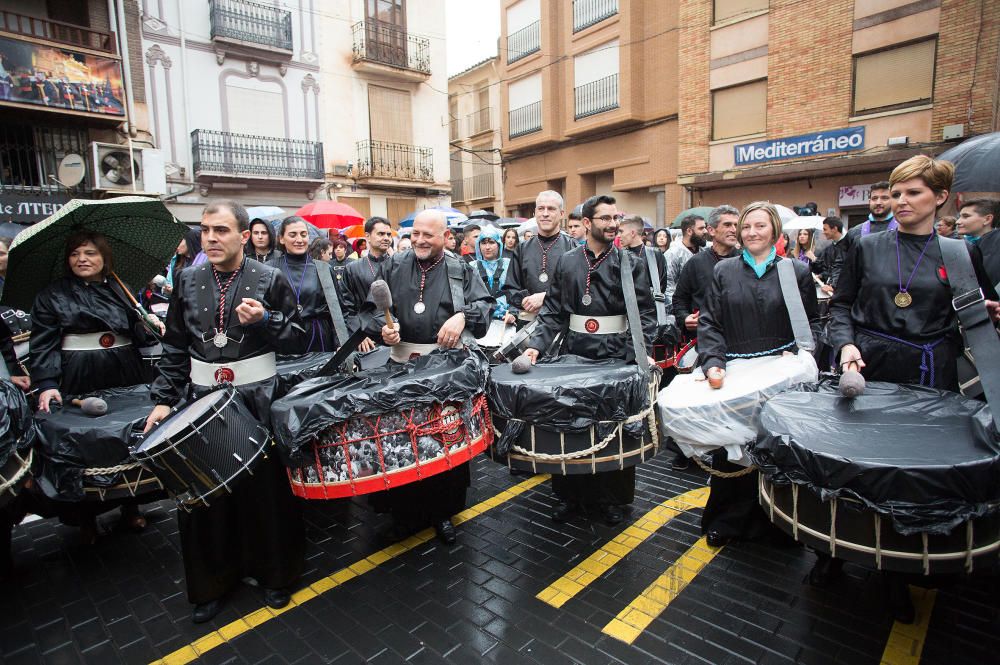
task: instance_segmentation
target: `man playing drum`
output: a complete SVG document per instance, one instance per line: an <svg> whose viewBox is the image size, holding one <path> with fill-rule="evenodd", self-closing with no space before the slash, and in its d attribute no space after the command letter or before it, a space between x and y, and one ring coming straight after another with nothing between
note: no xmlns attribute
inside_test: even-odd
<svg viewBox="0 0 1000 665"><path fill-rule="evenodd" d="M293 290L281 271L244 256L243 249L250 236L248 215L240 204L226 201L211 204L204 210L201 223L202 242L209 263L183 271L175 283L167 316L160 373L150 389L156 405L147 419L146 431L170 415L171 408L186 397L202 396L224 381L234 385L256 417L267 424L270 403L275 399L275 352L296 353L308 342L300 325ZM245 577L253 577L263 589L266 604L277 609L289 603L289 588L299 576L304 566L304 534L299 506L290 491L284 466L276 455L270 455L252 476L244 477L231 493L213 499L210 506L177 512L189 601L194 604L193 621L207 622L220 611L223 596Z"/></svg>
<svg viewBox="0 0 1000 665"><path fill-rule="evenodd" d="M392 246L392 228L388 219L374 215L366 221L364 226L369 249L366 255L348 265L344 271L343 288L341 292L344 311L348 326L351 332L360 327L359 312L367 297L372 283L376 278L379 267L390 256L389 251ZM364 338L358 350L365 352L373 350L377 344L370 338Z"/></svg>
<svg viewBox="0 0 1000 665"><path fill-rule="evenodd" d="M445 254L446 217L441 211L427 210L416 216L412 232L412 251L398 254L379 265L379 278L385 280L392 295L394 322L390 325L370 298L361 314L370 338L380 338L391 349L391 359L401 364L439 348L460 348L468 341L486 334L494 301L471 264ZM394 519L396 535L402 536L431 523L444 544L455 542L455 531L449 517L465 508L466 490L470 483L469 465L465 463L450 470L386 492L385 498Z"/></svg>
<svg viewBox="0 0 1000 665"><path fill-rule="evenodd" d="M628 252L620 254L613 245L622 218L612 196L601 195L589 198L583 205L583 222L588 231L586 244L563 254L555 268L538 319L538 325L524 354L534 363L542 352L550 347L556 335L568 327L568 332L563 348L566 352L593 359L620 358L633 361L635 355L627 328L625 297L621 277L621 261L623 257L630 262L646 348L650 348L656 327L656 315L646 263ZM602 472L590 475L571 475L553 476L553 490L560 500L551 517L558 522L564 522L580 507L596 505L608 524L618 524L624 517L622 507L631 503L634 497L635 475L634 466L623 470Z"/></svg>

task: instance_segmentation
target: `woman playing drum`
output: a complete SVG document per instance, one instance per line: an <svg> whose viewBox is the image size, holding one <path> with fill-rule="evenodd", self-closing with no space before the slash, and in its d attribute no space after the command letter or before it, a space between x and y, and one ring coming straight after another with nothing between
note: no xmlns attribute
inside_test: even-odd
<svg viewBox="0 0 1000 665"><path fill-rule="evenodd" d="M740 258L718 262L713 273L713 282L699 317L697 338L702 367L711 385L722 385L728 360L779 355L796 350L795 339L779 281L777 265L780 261L790 260L807 317L812 324L818 318L815 288L808 266L801 262L776 256L775 242L781 233L781 222L775 206L765 202L756 202L748 205L740 214L738 230L743 248ZM757 500L757 472L733 478L712 477L711 493L702 518L702 530L711 546L720 546L734 538L749 538L764 535L771 527ZM713 469L720 472L736 472L744 469L728 461L726 451L720 448L713 456Z"/></svg>

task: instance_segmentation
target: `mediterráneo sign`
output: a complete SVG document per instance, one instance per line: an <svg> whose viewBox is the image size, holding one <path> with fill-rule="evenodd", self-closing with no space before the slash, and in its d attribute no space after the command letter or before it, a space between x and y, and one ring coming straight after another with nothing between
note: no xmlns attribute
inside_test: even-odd
<svg viewBox="0 0 1000 665"><path fill-rule="evenodd" d="M860 126L843 129L738 145L734 146L735 154L735 162L736 166L794 158L809 157L825 154L851 151L863 149L865 145L865 126Z"/></svg>

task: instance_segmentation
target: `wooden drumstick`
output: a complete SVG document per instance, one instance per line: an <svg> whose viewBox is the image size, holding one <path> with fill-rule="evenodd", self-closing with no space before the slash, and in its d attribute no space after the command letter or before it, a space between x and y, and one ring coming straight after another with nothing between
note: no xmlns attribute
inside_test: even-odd
<svg viewBox="0 0 1000 665"><path fill-rule="evenodd" d="M370 287L370 298L375 303L376 307L384 312L386 324L391 327L395 325L391 312L392 304L392 296L387 283L383 280L375 280Z"/></svg>

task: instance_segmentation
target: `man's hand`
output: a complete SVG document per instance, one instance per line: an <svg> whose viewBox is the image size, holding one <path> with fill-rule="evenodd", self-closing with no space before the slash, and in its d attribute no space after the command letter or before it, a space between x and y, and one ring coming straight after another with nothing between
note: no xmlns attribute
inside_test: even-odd
<svg viewBox="0 0 1000 665"><path fill-rule="evenodd" d="M827 284L823 284L825 285L821 286L821 291L826 294L832 296L834 292L834 287L831 286Z"/></svg>
<svg viewBox="0 0 1000 665"><path fill-rule="evenodd" d="M996 323L1000 320L1000 302L987 300L986 303L987 310L990 317L993 322Z"/></svg>
<svg viewBox="0 0 1000 665"><path fill-rule="evenodd" d="M38 406L39 410L45 413L50 413L50 404L53 400L61 405L63 402L59 389L48 389L41 393L38 400Z"/></svg>
<svg viewBox="0 0 1000 665"><path fill-rule="evenodd" d="M154 426L170 415L171 407L166 405L156 405L147 418L143 431L144 434L151 430Z"/></svg>
<svg viewBox="0 0 1000 665"><path fill-rule="evenodd" d="M529 348L522 353L522 355L530 359L532 365L536 364L539 354L539 350L534 348Z"/></svg>
<svg viewBox="0 0 1000 665"><path fill-rule="evenodd" d="M166 331L164 322L159 319L154 317L151 322L158 331L161 336L165 335L165 331Z"/></svg>
<svg viewBox="0 0 1000 665"><path fill-rule="evenodd" d="M392 326L388 325L383 326L381 331L383 342L389 346L394 346L400 343L401 339L399 331L399 324L395 322Z"/></svg>
<svg viewBox="0 0 1000 665"><path fill-rule="evenodd" d="M440 328L437 338L437 344L442 347L447 348L459 348L461 345L461 335L465 328L465 320L464 313L459 312L448 319Z"/></svg>
<svg viewBox="0 0 1000 665"><path fill-rule="evenodd" d="M860 350L854 344L848 344L843 347L841 351L839 365L842 371L849 369L848 365L855 362L859 371L866 366L861 356Z"/></svg>
<svg viewBox="0 0 1000 665"><path fill-rule="evenodd" d="M372 351L376 346L375 342L370 338L366 337L358 346L358 352L364 353Z"/></svg>
<svg viewBox="0 0 1000 665"><path fill-rule="evenodd" d="M543 292L536 293L523 298L522 303L522 308L529 313L537 313L541 308L546 294Z"/></svg>
<svg viewBox="0 0 1000 665"><path fill-rule="evenodd" d="M27 376L12 376L10 380L15 385L23 391L26 392L30 389L30 378Z"/></svg>
<svg viewBox="0 0 1000 665"><path fill-rule="evenodd" d="M516 318L511 312L506 312L502 320L505 325L509 325L515 323Z"/></svg>
<svg viewBox="0 0 1000 665"><path fill-rule="evenodd" d="M694 331L697 329L699 317L699 312L694 312L686 317L684 321L685 328L689 331Z"/></svg>
<svg viewBox="0 0 1000 665"><path fill-rule="evenodd" d="M236 310L241 326L247 326L255 324L263 320L265 311L261 302L251 298L243 298L241 304L236 307Z"/></svg>

